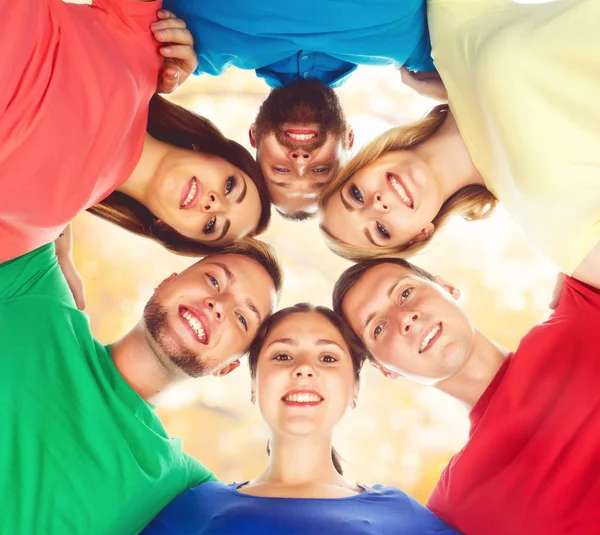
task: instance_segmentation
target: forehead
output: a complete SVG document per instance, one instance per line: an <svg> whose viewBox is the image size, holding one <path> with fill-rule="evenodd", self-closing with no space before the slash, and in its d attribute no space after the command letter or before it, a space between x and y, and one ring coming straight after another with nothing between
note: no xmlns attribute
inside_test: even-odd
<svg viewBox="0 0 600 535"><path fill-rule="evenodd" d="M277 339L289 339L297 344L302 343L316 343L320 340L330 340L346 348L345 342L341 334L335 326L324 316L318 312L309 311L293 313L282 320L271 330L266 340L265 345Z"/></svg>
<svg viewBox="0 0 600 535"><path fill-rule="evenodd" d="M389 299L389 291L398 282L403 279L424 283L425 281L419 277L410 270L400 265L391 263L383 263L367 270L358 280L347 293L342 303L342 308L346 316L348 316L347 311L352 311L354 317L364 317L372 310L386 303Z"/></svg>

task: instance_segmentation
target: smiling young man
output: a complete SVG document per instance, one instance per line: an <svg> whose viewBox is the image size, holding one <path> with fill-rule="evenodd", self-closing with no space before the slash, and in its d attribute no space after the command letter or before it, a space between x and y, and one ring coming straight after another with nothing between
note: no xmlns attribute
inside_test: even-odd
<svg viewBox="0 0 600 535"><path fill-rule="evenodd" d="M214 478L210 471L182 452L181 441L169 438L147 400L180 378L228 373L238 365L237 359L247 350L262 321L272 313L281 283L281 270L268 245L248 239L196 263L178 275L174 274L160 284L145 308L141 321L116 343L104 346L92 337L87 316L78 310L56 259L54 243L0 265L0 404L3 416L0 432L0 454L6 464L0 473L1 533L38 533L137 534L171 499L188 488Z"/></svg>
<svg viewBox="0 0 600 535"><path fill-rule="evenodd" d="M331 179L353 145L354 137L334 90L316 80L296 81L288 86L273 89L261 106L249 133L251 145L257 150L257 158L266 181L271 201L279 213L285 218L299 220L310 218L316 213L318 193Z"/></svg>
<svg viewBox="0 0 600 535"><path fill-rule="evenodd" d="M337 282L333 294L334 308L342 313L373 355L377 367L387 376L403 375L419 382L432 385L466 404L470 410L471 431L467 445L450 460L427 504L436 514L467 535L576 535L596 533L600 522L600 484L597 477L600 472L600 297L600 279L594 288L567 276L557 307L548 320L530 330L514 352L504 350L477 330L456 302L460 292L449 283L401 259L384 258L364 261L346 270Z"/></svg>
<svg viewBox="0 0 600 535"><path fill-rule="evenodd" d="M340 87L359 65L393 65L398 68L404 65L414 71L433 71L424 0L379 0L375 2L349 2L345 0L308 0L296 5L287 2L232 0L225 2L204 2L189 0L165 0L164 6L185 20L194 37L194 46L198 56L197 74L221 75L231 66L254 71L272 88L286 88L300 81L314 80L328 98L337 100L333 91L327 92L326 87ZM273 201L280 213L290 218L305 219L316 212L315 194L324 182L329 180L352 143L351 132L337 139L319 127L319 122L307 118L292 121L291 116L280 123L282 134L268 141L255 137L259 163L268 182ZM294 95L285 91L279 94L282 102ZM293 113L293 109L284 107L280 111ZM275 167L286 170L276 175Z"/></svg>

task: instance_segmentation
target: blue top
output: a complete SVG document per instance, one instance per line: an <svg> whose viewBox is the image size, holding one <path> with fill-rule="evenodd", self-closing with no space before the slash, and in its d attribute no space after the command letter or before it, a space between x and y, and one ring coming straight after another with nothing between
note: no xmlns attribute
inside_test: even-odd
<svg viewBox="0 0 600 535"><path fill-rule="evenodd" d="M163 6L185 20L194 37L199 63L196 74L220 75L230 66L254 71L272 87L285 86L302 79L317 79L332 87L340 86L357 65L404 65L413 70L434 71L427 25L425 0L305 0L299 3L286 0L164 0Z"/></svg>
<svg viewBox="0 0 600 535"><path fill-rule="evenodd" d="M347 498L327 499L268 498L246 495L237 491L238 483L227 485L219 482L207 482L187 491L172 501L143 531L142 535L262 535L268 534L305 535L341 534L348 535L389 535L408 534L412 535L429 534L459 535L456 531L415 500L397 488L378 485L366 489L361 493Z"/></svg>

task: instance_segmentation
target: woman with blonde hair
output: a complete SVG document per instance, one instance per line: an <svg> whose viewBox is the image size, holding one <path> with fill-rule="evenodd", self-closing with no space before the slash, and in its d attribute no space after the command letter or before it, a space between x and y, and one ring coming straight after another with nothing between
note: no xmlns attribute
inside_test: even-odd
<svg viewBox="0 0 600 535"><path fill-rule="evenodd" d="M389 535L403 533L418 535L442 534L458 535L454 530L400 489L375 485L371 487L348 480L344 475L338 455L332 447L333 429L348 410L356 406L359 389L360 370L365 358L364 348L342 318L329 309L301 303L277 312L265 321L250 349L249 361L252 380L252 397L269 429L268 460L264 470L252 480L228 485L218 482L204 483L182 494L167 506L143 531L143 535L252 535L256 534L317 535L328 533L351 535Z"/></svg>
<svg viewBox="0 0 600 535"><path fill-rule="evenodd" d="M409 256L426 246L436 232L454 214L473 221L488 216L500 200L530 241L564 272L592 284L600 261L600 159L598 150L600 107L597 95L600 89L597 23L600 19L600 6L593 0L578 0L537 4L518 4L508 0L457 1L429 0L428 7L434 62L446 87L437 79L422 80L404 70L403 79L425 95L441 97L448 89L449 105L436 106L425 119L407 127L400 127L387 131L358 153L325 189L321 195L322 228L333 251L352 260L386 256Z"/></svg>

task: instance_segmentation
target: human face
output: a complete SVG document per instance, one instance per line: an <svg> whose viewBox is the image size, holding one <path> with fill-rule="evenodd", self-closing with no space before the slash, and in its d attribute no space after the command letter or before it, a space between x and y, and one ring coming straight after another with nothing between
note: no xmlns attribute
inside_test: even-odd
<svg viewBox="0 0 600 535"><path fill-rule="evenodd" d="M346 295L342 304L342 312L356 334L360 337L379 363L387 370L401 374L422 383L433 384L452 376L462 369L468 360L473 349L475 331L473 325L451 295L457 291L450 285L440 280L441 284L426 280L397 264L384 263L367 270Z"/></svg>
<svg viewBox="0 0 600 535"><path fill-rule="evenodd" d="M422 240L433 232L432 221L439 211L444 201L442 193L434 176L427 164L416 154L409 150L389 152L357 172L330 198L325 207L323 223L329 232L338 239L350 245L374 250L399 246L414 241Z"/></svg>
<svg viewBox="0 0 600 535"><path fill-rule="evenodd" d="M261 414L274 434L297 435L305 436L310 434L329 435L358 394L358 385L355 381L352 362L348 348L341 334L324 316L317 312L299 312L286 317L274 328L266 339L258 358L256 374L252 384Z"/></svg>
<svg viewBox="0 0 600 535"><path fill-rule="evenodd" d="M316 201L319 191L334 175L341 162L346 156L346 151L352 147L353 135L347 125L343 111L334 90L315 80L295 82L289 86L274 89L263 103L250 130L250 142L257 150L257 159L267 183L271 200L278 210L289 215L299 211L314 213L316 209Z"/></svg>
<svg viewBox="0 0 600 535"><path fill-rule="evenodd" d="M332 179L340 165L347 157L347 141L337 135L323 132L318 124L303 125L299 124L284 124L282 132L290 141L286 144L277 133L266 134L257 146L257 158L266 181L271 201L279 211L291 215L298 212L316 213L318 196L321 189ZM318 147L311 146L309 140L294 139L294 136L321 136L322 142Z"/></svg>
<svg viewBox="0 0 600 535"><path fill-rule="evenodd" d="M237 167L220 157L203 153L173 147L156 172L151 181L147 197L147 207L153 214L185 237L216 247L222 247L252 233L257 227L261 212L261 205L257 188L251 178Z"/></svg>
<svg viewBox="0 0 600 535"><path fill-rule="evenodd" d="M261 323L274 309L276 295L273 281L265 269L255 261L243 255L212 255L197 263L175 277L162 283L146 306L144 312L144 323L149 334L149 342L159 360L175 376L186 375L195 377L213 373L240 356L247 350Z"/></svg>

